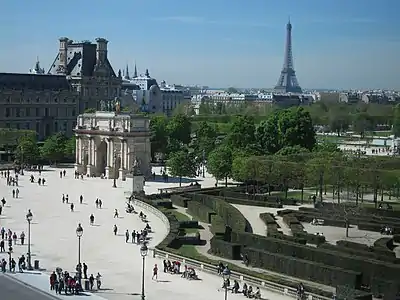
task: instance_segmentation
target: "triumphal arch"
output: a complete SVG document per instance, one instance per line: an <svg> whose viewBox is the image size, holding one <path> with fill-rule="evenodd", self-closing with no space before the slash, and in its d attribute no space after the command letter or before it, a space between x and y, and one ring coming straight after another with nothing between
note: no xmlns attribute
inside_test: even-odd
<svg viewBox="0 0 400 300"><path fill-rule="evenodd" d="M86 174L90 176L104 176L111 179L115 178L126 179L126 175L132 171L133 166L139 167L142 174L146 177L151 175L151 148L150 140L151 134L149 126L150 122L149 118L145 116L128 113L121 113L120 102L109 102L111 103L101 105L101 111L79 115L77 119L77 125L75 130L76 140L76 157L75 170L81 174Z"/></svg>

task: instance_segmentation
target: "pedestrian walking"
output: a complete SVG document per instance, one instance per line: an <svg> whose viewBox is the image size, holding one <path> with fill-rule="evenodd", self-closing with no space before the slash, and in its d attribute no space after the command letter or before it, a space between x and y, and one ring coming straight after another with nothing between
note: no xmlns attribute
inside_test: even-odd
<svg viewBox="0 0 400 300"><path fill-rule="evenodd" d="M126 243L130 242L129 241L130 236L129 231L127 228L125 235L126 239Z"/></svg>
<svg viewBox="0 0 400 300"><path fill-rule="evenodd" d="M83 200L83 196L81 194L80 196L80 204L82 204Z"/></svg>
<svg viewBox="0 0 400 300"><path fill-rule="evenodd" d="M94 225L95 218L93 214L91 214L90 217L90 225Z"/></svg>
<svg viewBox="0 0 400 300"><path fill-rule="evenodd" d="M113 229L114 235L117 235L117 229L118 231L117 225L114 225Z"/></svg>
<svg viewBox="0 0 400 300"><path fill-rule="evenodd" d="M156 263L153 269L153 273L152 280L158 280L158 267Z"/></svg>
<svg viewBox="0 0 400 300"><path fill-rule="evenodd" d="M119 216L118 211L119 210L115 209L114 216L114 218L118 218Z"/></svg>
<svg viewBox="0 0 400 300"><path fill-rule="evenodd" d="M71 212L74 212L74 204L72 203L71 202L70 207Z"/></svg>

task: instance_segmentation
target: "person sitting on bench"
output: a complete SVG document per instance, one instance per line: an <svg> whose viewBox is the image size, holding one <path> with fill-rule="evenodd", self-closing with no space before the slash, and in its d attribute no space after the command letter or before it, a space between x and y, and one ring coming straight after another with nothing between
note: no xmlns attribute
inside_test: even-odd
<svg viewBox="0 0 400 300"><path fill-rule="evenodd" d="M234 280L234 283L232 289L232 293L238 294L236 293L238 293L240 288L239 284L237 280Z"/></svg>
<svg viewBox="0 0 400 300"><path fill-rule="evenodd" d="M253 289L251 285L250 285L248 289L247 293L246 297L247 295L247 298L252 298L253 296Z"/></svg>
<svg viewBox="0 0 400 300"><path fill-rule="evenodd" d="M246 282L245 284L244 282L242 291L243 295L247 297L248 289Z"/></svg>
<svg viewBox="0 0 400 300"><path fill-rule="evenodd" d="M254 295L254 299L258 299L257 300L261 299L261 294L260 289L261 288L257 287L255 292Z"/></svg>
<svg viewBox="0 0 400 300"><path fill-rule="evenodd" d="M196 272L194 268L189 267L188 270L188 277L186 277L190 280L194 279L198 279Z"/></svg>

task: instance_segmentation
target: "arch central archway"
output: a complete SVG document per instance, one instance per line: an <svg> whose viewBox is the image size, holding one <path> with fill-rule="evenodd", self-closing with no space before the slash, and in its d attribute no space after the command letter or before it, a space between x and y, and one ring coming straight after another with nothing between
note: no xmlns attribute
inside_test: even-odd
<svg viewBox="0 0 400 300"><path fill-rule="evenodd" d="M103 174L105 174L105 170L107 165L107 157L108 147L106 141L102 140L98 146L97 148L97 152L96 171L96 175L99 176Z"/></svg>

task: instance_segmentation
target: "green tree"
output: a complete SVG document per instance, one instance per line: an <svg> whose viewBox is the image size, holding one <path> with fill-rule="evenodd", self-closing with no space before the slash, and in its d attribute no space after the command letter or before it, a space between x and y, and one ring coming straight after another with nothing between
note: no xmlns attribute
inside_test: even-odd
<svg viewBox="0 0 400 300"><path fill-rule="evenodd" d="M354 115L353 122L353 131L357 132L363 138L365 134L365 132L373 129L373 123L369 114L364 112L362 112Z"/></svg>
<svg viewBox="0 0 400 300"><path fill-rule="evenodd" d="M400 137L400 104L397 104L394 109L393 123L392 127L392 131L395 136L396 137Z"/></svg>
<svg viewBox="0 0 400 300"><path fill-rule="evenodd" d="M332 132L336 132L339 137L340 135L340 133L345 132L348 130L350 123L350 121L348 117L340 113L335 111L336 112L332 112L329 116L329 125L330 129Z"/></svg>
<svg viewBox="0 0 400 300"><path fill-rule="evenodd" d="M164 115L153 115L150 120L151 140L151 155L153 160L155 159L155 155L156 153L160 153L165 154L167 149L168 139L168 135L167 130L168 120L166 116Z"/></svg>
<svg viewBox="0 0 400 300"><path fill-rule="evenodd" d="M167 166L169 171L171 175L179 177L179 187L182 183L182 177L196 177L197 166L195 161L195 157L193 153L191 153L185 149L172 153L171 154L167 162Z"/></svg>
<svg viewBox="0 0 400 300"><path fill-rule="evenodd" d="M65 156L65 149L67 141L67 139L63 133L58 133L54 135L53 135L46 139L42 147L41 146L41 151L42 157L48 160L53 163L57 163L61 161Z"/></svg>
<svg viewBox="0 0 400 300"><path fill-rule="evenodd" d="M279 118L279 111L275 114L269 116L267 120L263 121L259 124L256 129L255 138L263 154L267 154L267 155L275 153L281 149L281 144L279 128L277 126Z"/></svg>
<svg viewBox="0 0 400 300"><path fill-rule="evenodd" d="M279 115L278 124L281 140L281 145L288 146L293 146L298 145L304 148L311 150L313 149L316 143L315 133L311 117L309 113L302 107L298 107L285 110Z"/></svg>
<svg viewBox="0 0 400 300"><path fill-rule="evenodd" d="M71 138L66 141L64 151L64 156L68 158L74 158L76 153L76 140L75 136L72 136Z"/></svg>
<svg viewBox="0 0 400 300"><path fill-rule="evenodd" d="M167 127L167 132L169 136L171 139L179 141L186 145L190 143L191 137L191 122L188 116L180 113L172 117L169 121Z"/></svg>
<svg viewBox="0 0 400 300"><path fill-rule="evenodd" d="M217 136L217 134L216 130L214 126L210 126L208 122L204 121L202 121L199 125L195 132L196 132L196 139L194 143L194 147L196 152L196 155L202 157L204 152L205 157L207 157L210 152L215 148L215 144Z"/></svg>
<svg viewBox="0 0 400 300"><path fill-rule="evenodd" d="M35 137L31 135L27 135L25 136L21 136L18 141L18 144L15 150L15 157L18 162L22 164L35 164L40 158L40 154L38 145Z"/></svg>
<svg viewBox="0 0 400 300"><path fill-rule="evenodd" d="M232 169L232 153L231 148L225 145L222 145L217 148L211 152L207 160L207 168L208 172L214 176L218 180L225 179L225 184L227 187L227 180L230 175L231 177Z"/></svg>
<svg viewBox="0 0 400 300"><path fill-rule="evenodd" d="M240 116L236 117L231 126L231 128L226 137L226 140L231 149L244 149L250 145L255 143L255 127L254 118L250 116L244 115L246 116Z"/></svg>

